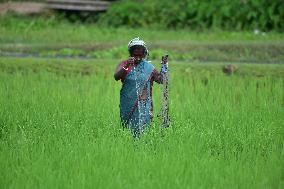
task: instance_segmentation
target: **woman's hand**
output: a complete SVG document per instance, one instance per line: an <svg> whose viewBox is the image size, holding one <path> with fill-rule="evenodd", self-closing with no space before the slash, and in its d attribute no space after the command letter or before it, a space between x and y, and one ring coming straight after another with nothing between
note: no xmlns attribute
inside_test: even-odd
<svg viewBox="0 0 284 189"><path fill-rule="evenodd" d="M127 64L125 66L127 69L129 66L133 66L136 60L135 57L129 57L127 61Z"/></svg>
<svg viewBox="0 0 284 189"><path fill-rule="evenodd" d="M162 59L161 64L168 64L168 55L164 55L166 56L162 56Z"/></svg>

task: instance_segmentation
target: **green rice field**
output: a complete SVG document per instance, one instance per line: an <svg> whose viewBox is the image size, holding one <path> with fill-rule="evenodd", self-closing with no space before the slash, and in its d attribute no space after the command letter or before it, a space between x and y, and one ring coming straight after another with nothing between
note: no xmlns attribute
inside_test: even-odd
<svg viewBox="0 0 284 189"><path fill-rule="evenodd" d="M170 103L171 127L162 130L156 117L151 127L139 140L133 138L129 130L121 128L119 116L119 91L122 83L113 80L113 72L119 60L113 59L90 59L86 60L74 59L14 58L6 58L0 57L0 188L162 188L258 188L284 188L284 64L234 64L239 68L233 75L227 75L222 72L223 63L214 63L210 64L172 61L170 65L171 82L170 91ZM153 90L155 116L159 113L162 93L160 86L156 84ZM154 62L158 69L158 62Z"/></svg>

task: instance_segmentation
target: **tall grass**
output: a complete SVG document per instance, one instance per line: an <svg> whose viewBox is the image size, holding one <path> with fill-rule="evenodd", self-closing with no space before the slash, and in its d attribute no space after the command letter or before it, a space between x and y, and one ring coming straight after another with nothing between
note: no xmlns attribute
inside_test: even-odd
<svg viewBox="0 0 284 189"><path fill-rule="evenodd" d="M159 123L156 118L151 128L138 140L134 140L129 130L123 130L119 121L119 96L120 82L115 82L112 75L115 65L112 61L92 62L71 62L29 59L1 59L0 86L0 185L4 188L283 188L284 147L283 124L283 83L283 75L277 77L267 74L263 77L256 77L252 75L237 75L227 76L218 71L219 65L205 65L200 67L197 65L171 64L171 82L170 107L172 124L169 129L159 130ZM160 107L160 89L156 84L153 91L155 115ZM91 75L80 72L86 65L91 65ZM282 65L268 65L268 69L274 66L283 71ZM11 70L7 61L14 62ZM56 68L48 67L52 63ZM30 65L31 60L36 69ZM32 69L25 69L26 65Z"/></svg>

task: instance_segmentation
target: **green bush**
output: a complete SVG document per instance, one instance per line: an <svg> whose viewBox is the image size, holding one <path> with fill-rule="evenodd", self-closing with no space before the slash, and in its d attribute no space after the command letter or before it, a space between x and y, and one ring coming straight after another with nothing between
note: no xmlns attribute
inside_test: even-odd
<svg viewBox="0 0 284 189"><path fill-rule="evenodd" d="M116 27L119 26L142 27L149 26L156 26L164 28L185 28L196 29L194 30L217 28L229 30L247 30L258 29L264 31L276 30L277 31L283 31L284 27L284 4L282 0L230 0L224 0L220 1L216 0L209 1L191 0L170 0L163 2L156 0L144 0L143 2L136 0L122 0L112 5L105 14L100 17L99 22L102 24Z"/></svg>

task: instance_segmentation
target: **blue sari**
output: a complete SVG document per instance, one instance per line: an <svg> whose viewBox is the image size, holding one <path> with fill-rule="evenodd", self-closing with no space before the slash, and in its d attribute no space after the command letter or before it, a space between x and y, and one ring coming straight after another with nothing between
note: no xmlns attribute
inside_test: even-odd
<svg viewBox="0 0 284 189"><path fill-rule="evenodd" d="M142 60L139 64L128 73L125 79L120 92L120 116L122 121L127 127L131 129L134 137L139 137L142 132L150 125L151 119L152 100L151 93L151 79L152 73L155 67L146 60ZM143 96L146 90L147 92L147 98L141 98L142 94L142 91L144 91Z"/></svg>

